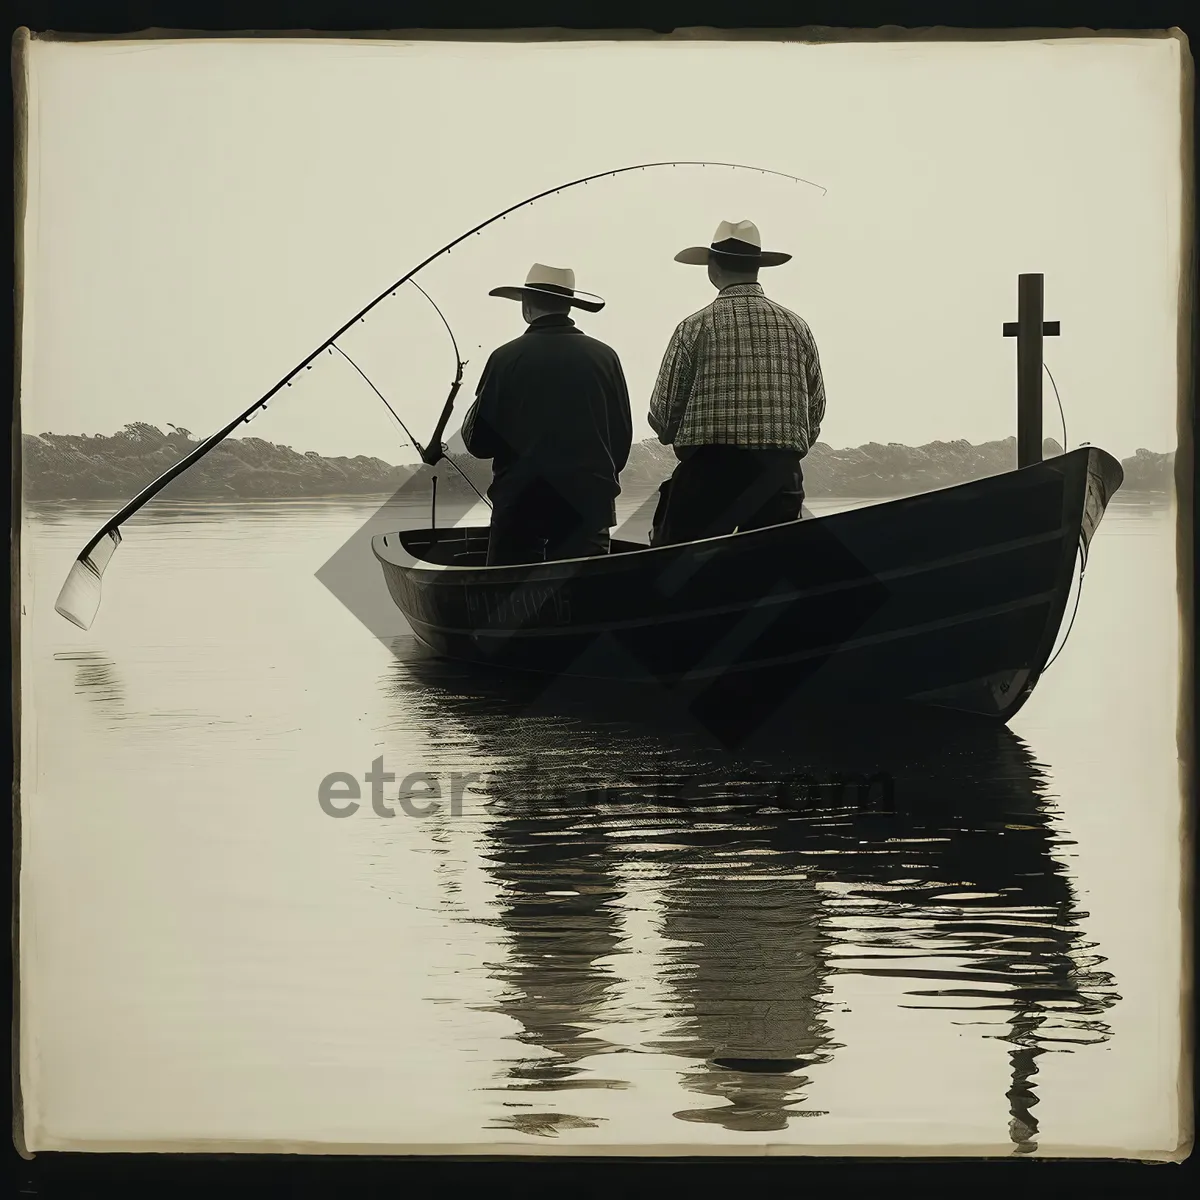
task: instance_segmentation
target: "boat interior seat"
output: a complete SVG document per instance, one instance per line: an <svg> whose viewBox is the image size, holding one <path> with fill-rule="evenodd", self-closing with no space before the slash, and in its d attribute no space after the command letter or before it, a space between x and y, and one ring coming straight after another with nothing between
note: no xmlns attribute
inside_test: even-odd
<svg viewBox="0 0 1200 1200"><path fill-rule="evenodd" d="M402 534L402 541L407 550L417 558L434 564L469 567L482 567L486 565L488 542L488 530L462 530L450 528L443 530L423 530ZM610 553L616 554L648 549L647 545L614 538L610 545Z"/></svg>

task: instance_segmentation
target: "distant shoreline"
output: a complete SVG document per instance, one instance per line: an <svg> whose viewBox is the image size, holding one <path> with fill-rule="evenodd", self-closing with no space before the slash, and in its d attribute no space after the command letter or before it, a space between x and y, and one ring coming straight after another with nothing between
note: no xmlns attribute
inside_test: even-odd
<svg viewBox="0 0 1200 1200"><path fill-rule="evenodd" d="M474 500L474 493L450 463L433 472L421 465L394 465L372 457L326 457L253 438L230 438L164 489L160 496L167 500L353 499L410 493L413 499L431 497L430 477L438 476L438 496ZM31 502L129 499L197 444L189 432L172 426L169 433L135 422L113 435L24 434L22 463L24 499ZM805 491L810 498L869 499L909 495L1003 473L1015 466L1015 438L975 445L962 440L912 447L894 443L836 449L817 442L804 460ZM1169 495L1174 489L1174 454L1141 450L1122 461L1125 477L1122 494ZM672 450L652 440L635 443L620 481L625 491L651 489L668 476L676 463ZM484 494L490 479L490 462L456 454L453 461ZM1062 453L1058 444L1047 438L1046 457Z"/></svg>

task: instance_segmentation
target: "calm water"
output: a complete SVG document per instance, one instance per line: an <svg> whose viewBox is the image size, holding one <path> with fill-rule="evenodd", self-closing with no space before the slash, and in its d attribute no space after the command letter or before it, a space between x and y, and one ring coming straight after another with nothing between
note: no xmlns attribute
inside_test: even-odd
<svg viewBox="0 0 1200 1200"><path fill-rule="evenodd" d="M521 1153L613 1147L1022 1153L1163 1153L1177 1144L1180 817L1173 724L1178 672L1172 507L1127 501L1110 508L1094 546L1069 644L1010 729L980 730L942 719L780 718L752 743L730 749L666 699L507 693L424 656L389 603L361 530L425 523L426 512L365 502L292 502L193 509L163 504L130 526L105 582L104 606L90 633L71 628L51 608L70 561L110 506L66 506L31 513L25 536L23 973L29 1144L35 1149L67 1145L240 1142L508 1148ZM388 774L377 815L366 782L358 811L333 818L317 802L322 779L340 771L362 780L377 758ZM315 576L323 568L354 573L367 629ZM839 773L888 774L861 810L838 788ZM413 807L441 788L442 807L421 817L395 803L406 778Z"/></svg>

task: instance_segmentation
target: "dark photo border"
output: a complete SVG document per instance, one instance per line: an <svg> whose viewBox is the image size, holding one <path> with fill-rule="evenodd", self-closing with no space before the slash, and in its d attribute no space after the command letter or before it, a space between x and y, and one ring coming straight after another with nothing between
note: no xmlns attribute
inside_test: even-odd
<svg viewBox="0 0 1200 1200"><path fill-rule="evenodd" d="M254 1155L23 1153L14 1140L18 1124L16 943L19 866L19 801L14 780L11 860L13 864L11 1099L9 1155L14 1197L88 1197L106 1192L157 1196L383 1194L409 1187L421 1195L455 1188L482 1197L554 1193L566 1197L616 1196L686 1189L696 1194L845 1189L876 1195L908 1185L933 1195L957 1195L992 1185L1033 1195L1194 1195L1192 1160L1181 1165L1044 1159L944 1160L725 1155L687 1159L498 1155L494 1158ZM930 34L936 26L1009 37L1095 30L1183 30L1195 55L1200 33L1192 4L1155 2L1099 3L834 3L830 0L800 5L744 0L733 3L552 3L521 0L488 4L446 0L421 4L334 0L290 3L238 2L55 2L15 4L9 23L10 51L18 28L84 38L159 32L246 35L287 32L486 31L513 38L528 30L664 32L701 26L721 30L854 29L863 40ZM1184 205L1192 229L1182 288L1188 318L1179 339L1192 370L1181 389L1176 481L1181 514L1190 512L1192 525L1181 519L1180 599L1186 618L1184 675L1190 689L1180 710L1190 754L1191 848L1195 855L1195 674L1193 534L1195 514L1193 443L1197 338L1195 306L1195 100L1184 124L1192 151ZM12 467L10 581L14 763L19 753L19 577L20 449L18 412L19 349L14 337L11 343L15 411L5 430ZM19 122L21 97L10 65L11 132ZM12 332L19 329L21 296L14 278ZM14 188L7 196L20 196L19 147L14 144ZM1195 920L1190 961L1194 995Z"/></svg>

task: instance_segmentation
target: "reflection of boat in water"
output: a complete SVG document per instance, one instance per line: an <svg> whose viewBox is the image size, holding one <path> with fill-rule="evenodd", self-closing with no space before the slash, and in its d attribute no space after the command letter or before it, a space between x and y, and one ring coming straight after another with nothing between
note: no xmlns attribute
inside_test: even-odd
<svg viewBox="0 0 1200 1200"><path fill-rule="evenodd" d="M1098 448L1084 448L992 478L812 519L658 548L617 540L610 555L516 567L486 566L487 528L431 529L379 534L371 541L392 598L420 641L447 658L510 671L644 683L735 697L771 688L818 704L905 701L970 711L1007 722L1027 700L1052 654L1069 599L1078 549L1085 551L1122 476L1120 463Z"/></svg>
<svg viewBox="0 0 1200 1200"><path fill-rule="evenodd" d="M894 714L849 733L839 717L795 727L787 738L765 733L732 752L684 718L631 711L627 695L534 694L528 708L515 707L508 683L486 692L476 677L422 661L401 664L394 683L409 725L426 723L494 767L482 785L491 804L478 847L500 892L495 923L506 934L507 958L493 969L506 990L498 1008L520 1024L519 1040L545 1056L511 1063L503 1085L516 1106L505 1127L545 1134L597 1120L582 1097L589 1089L625 1087L607 1054L631 1051L605 1031L632 1023L639 1053L668 1055L685 1088L704 1101L674 1115L743 1132L779 1131L796 1117L820 1115L806 1101L814 1073L837 1052L833 994L846 974L897 983L902 1006L946 1008L948 1020L989 1023L1010 1046L1009 1133L1018 1153L1036 1148L1036 1062L1042 1054L1106 1038L1100 1015L1115 1001L1111 980L1082 942L1071 887L1060 864L1041 771L1020 739L1002 725L922 714L900 724ZM630 994L612 965L640 949L627 927L633 913L651 914L659 942L650 978ZM574 1094L571 1113L543 1111L549 1093Z"/></svg>

